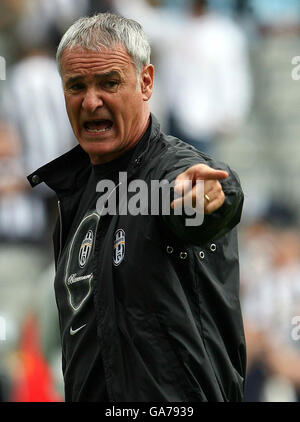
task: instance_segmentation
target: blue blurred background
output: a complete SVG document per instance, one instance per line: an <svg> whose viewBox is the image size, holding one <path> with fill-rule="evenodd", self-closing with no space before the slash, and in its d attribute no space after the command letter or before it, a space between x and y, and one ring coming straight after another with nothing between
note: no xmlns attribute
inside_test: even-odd
<svg viewBox="0 0 300 422"><path fill-rule="evenodd" d="M300 0L51 0L0 0L0 189L0 401L64 401L58 322L53 287L54 269L51 236L57 214L57 205L53 193L45 187L31 190L24 176L76 145L66 114L61 86L55 63L55 51L62 34L77 17L105 11L112 11L138 20L144 27L152 46L152 62L155 66L155 86L150 108L161 122L164 131L177 136L230 165L240 176L245 195L244 213L239 231L241 286L241 299L246 335L248 358L245 401L264 402L272 401L295 402L300 401L300 239L299 235L300 207L299 171L300 167Z"/></svg>

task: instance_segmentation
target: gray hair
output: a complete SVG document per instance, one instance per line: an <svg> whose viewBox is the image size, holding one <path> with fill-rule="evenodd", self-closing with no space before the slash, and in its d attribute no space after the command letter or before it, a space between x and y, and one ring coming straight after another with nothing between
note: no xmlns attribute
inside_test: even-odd
<svg viewBox="0 0 300 422"><path fill-rule="evenodd" d="M102 47L113 48L119 45L123 46L134 62L137 73L138 75L144 66L150 63L150 54L151 50L150 45L141 25L132 19L128 19L118 15L107 13L100 13L90 17L83 17L79 19L66 31L61 40L57 50L56 57L59 71L61 74L61 59L63 52L67 47L70 48L79 47L94 51L101 51Z"/></svg>

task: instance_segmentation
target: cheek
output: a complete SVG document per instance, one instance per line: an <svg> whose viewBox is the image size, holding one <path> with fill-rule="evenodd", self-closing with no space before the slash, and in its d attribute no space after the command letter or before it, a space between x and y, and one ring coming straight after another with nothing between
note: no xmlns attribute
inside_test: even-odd
<svg viewBox="0 0 300 422"><path fill-rule="evenodd" d="M123 117L124 115L123 122L126 127L130 122L130 126L135 123L138 123L137 117L138 117L142 109L142 103L139 98L138 95L132 95L128 102L128 97L127 97L123 107Z"/></svg>

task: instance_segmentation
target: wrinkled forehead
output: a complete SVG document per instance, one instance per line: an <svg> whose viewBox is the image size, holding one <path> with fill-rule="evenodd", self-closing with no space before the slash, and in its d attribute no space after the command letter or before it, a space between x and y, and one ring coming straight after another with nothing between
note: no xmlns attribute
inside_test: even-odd
<svg viewBox="0 0 300 422"><path fill-rule="evenodd" d="M87 49L75 46L77 47L68 47L63 51L61 59L61 72L63 79L72 74L83 74L97 72L106 72L113 69L123 72L127 71L131 67L135 67L132 59L126 50L123 46L117 46L113 48L103 47L97 51Z"/></svg>

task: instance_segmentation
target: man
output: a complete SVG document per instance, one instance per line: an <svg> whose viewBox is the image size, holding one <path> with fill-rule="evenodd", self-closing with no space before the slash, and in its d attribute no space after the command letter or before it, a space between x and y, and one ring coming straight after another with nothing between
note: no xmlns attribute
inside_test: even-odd
<svg viewBox="0 0 300 422"><path fill-rule="evenodd" d="M153 67L150 63L150 47L140 25L134 21L110 14L101 14L76 21L63 36L57 52L68 115L79 146L29 176L32 186L45 182L58 194L60 215L54 235L56 267L55 290L60 319L66 401L225 401L242 399L245 370L245 346L238 294L238 256L235 226L240 220L243 196L237 177L226 165L216 162L181 141L161 132L157 120L150 113L148 104L153 88ZM124 201L129 206L133 199L133 191L128 188L126 202L122 183L118 183L121 173L127 177L127 182L143 182L150 187L152 181L176 181L175 191L184 194L170 203L171 212L149 213L124 212ZM186 225L186 213L175 213L182 203L195 203L199 198L196 180L203 180L204 220L201 225ZM109 180L114 186L100 208L99 184ZM107 212L106 204L117 194L121 212ZM185 179L193 182L192 190L182 190Z"/></svg>

